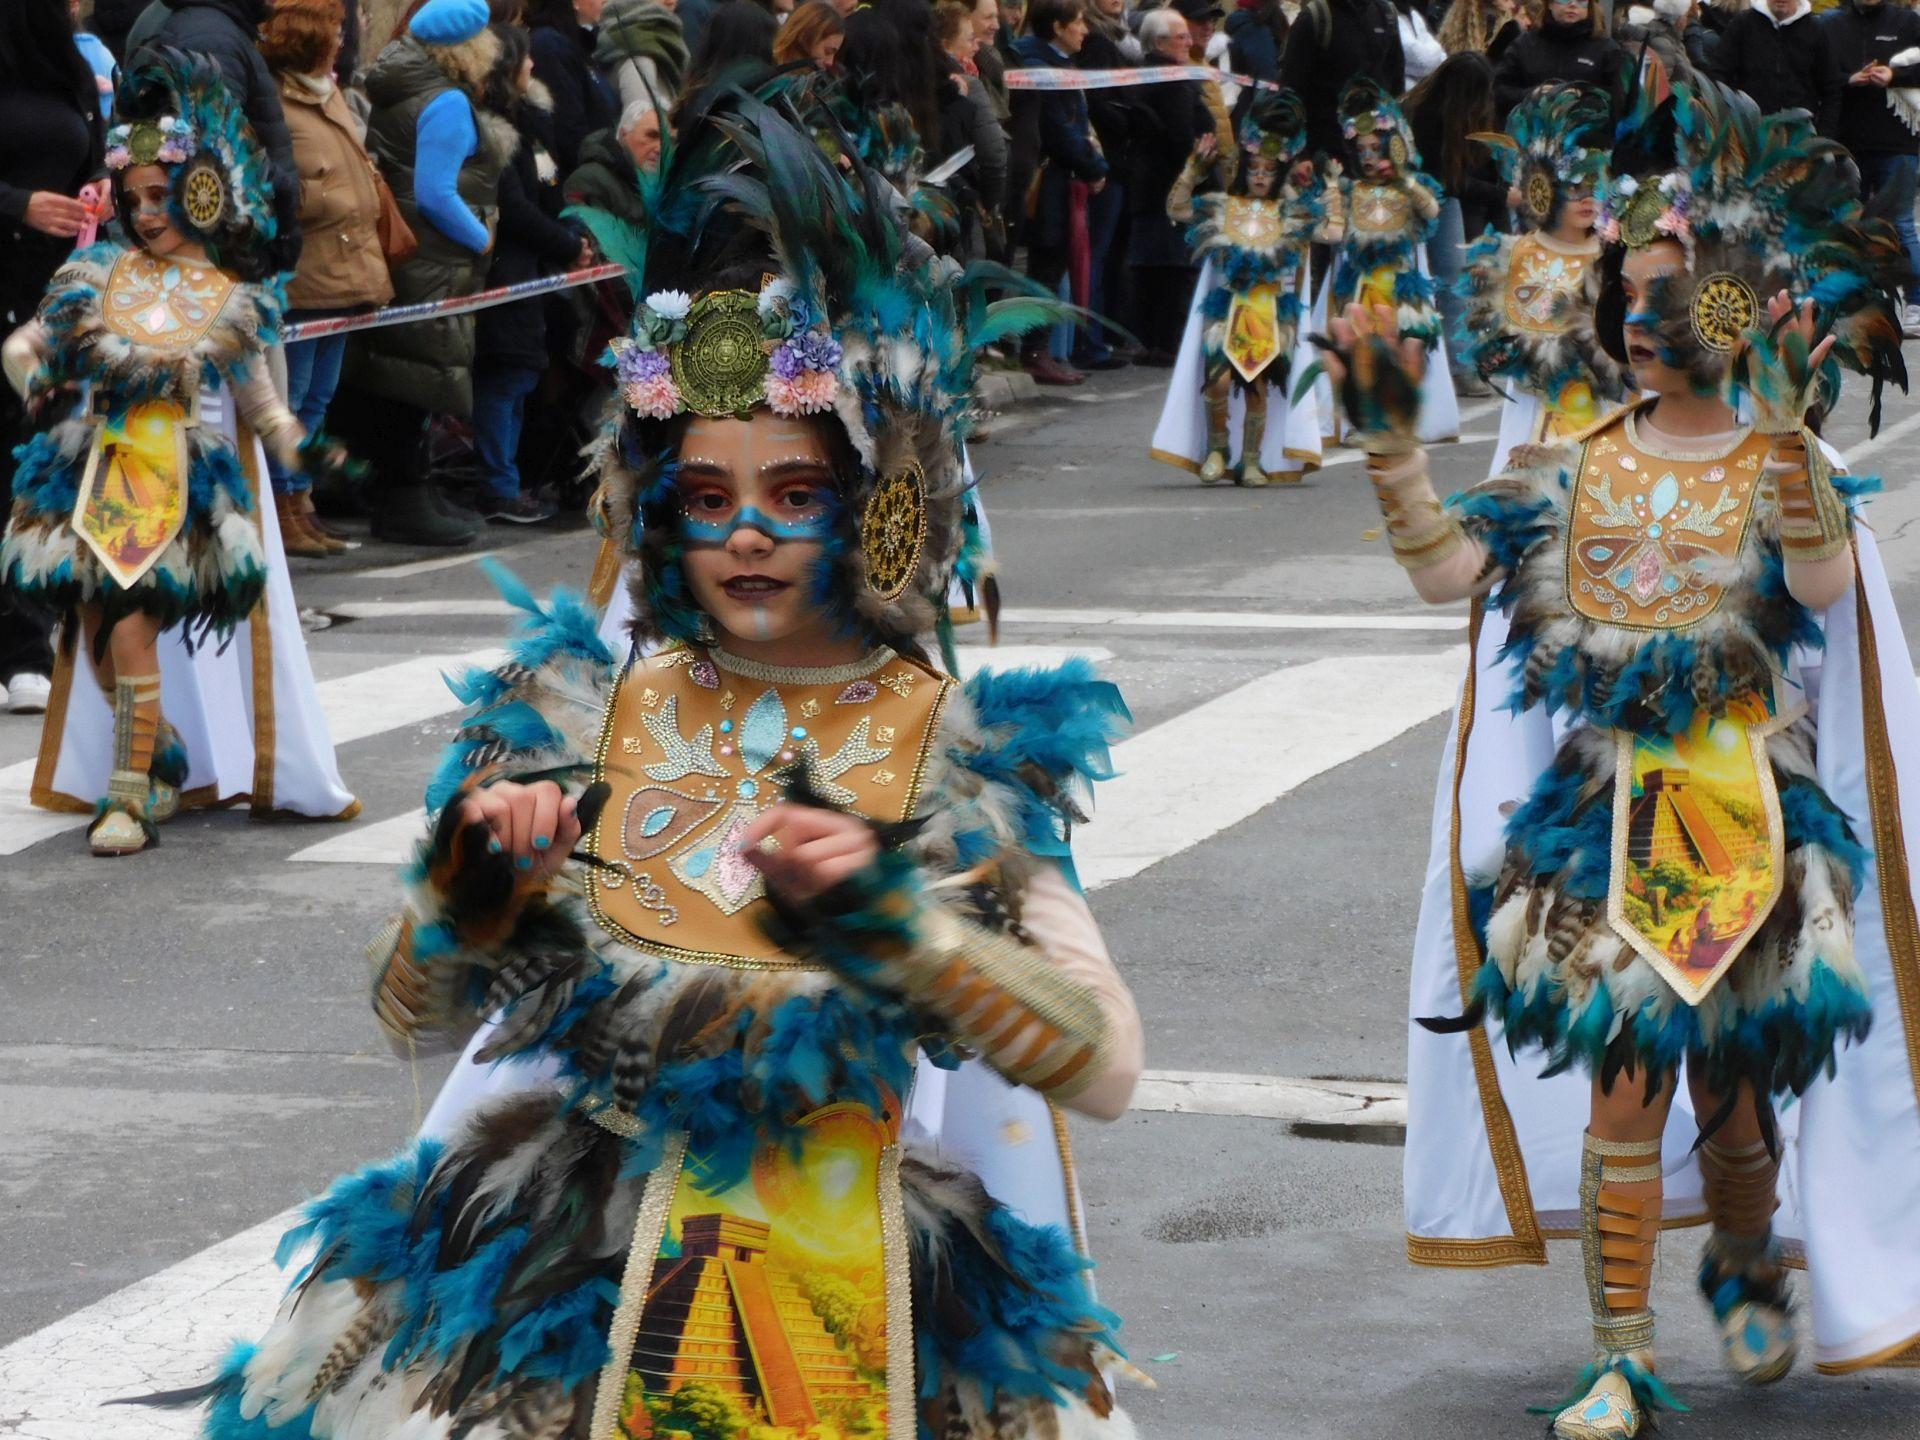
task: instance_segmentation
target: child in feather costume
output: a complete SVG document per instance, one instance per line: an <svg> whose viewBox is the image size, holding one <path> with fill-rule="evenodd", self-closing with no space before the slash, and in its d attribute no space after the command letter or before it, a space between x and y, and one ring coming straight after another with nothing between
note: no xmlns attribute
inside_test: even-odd
<svg viewBox="0 0 1920 1440"><path fill-rule="evenodd" d="M1196 472L1204 485L1227 479L1232 448L1231 404L1237 398L1244 414L1234 483L1251 487L1298 482L1304 467L1319 463L1317 421L1289 413L1288 385L1298 340L1310 244L1338 240L1340 195L1302 155L1306 144L1304 112L1292 92L1251 92L1237 131L1243 157L1228 192L1194 195L1195 186L1213 167L1214 137L1202 137L1166 200L1169 218L1190 226L1189 243L1204 268L1153 446L1154 457ZM1194 425L1194 390L1199 389L1204 425ZM1279 417L1269 432L1276 402Z"/></svg>
<svg viewBox="0 0 1920 1440"><path fill-rule="evenodd" d="M964 1170L901 1139L916 1054L977 1055L1013 1082L1097 1117L1122 1113L1141 1063L1138 1018L1073 879L1066 838L1127 714L1116 692L1082 665L953 681L922 650L963 538L960 451L976 346L1054 313L1024 300L986 302L987 272L955 273L907 237L877 175L835 167L775 89L775 104L735 90L683 124L639 235L589 216L604 250L631 265L637 316L614 356L620 399L598 451L604 512L632 568L634 661L621 663L576 598L540 603L502 573L502 588L529 618L506 664L462 681L469 716L428 794L436 818L408 875L407 909L378 948L377 1013L409 1044L454 1043L484 1017L496 1024L481 1060L515 1056L558 1072L559 1086L487 1098L447 1136L337 1183L286 1242L313 1252L266 1337L240 1349L206 1391L213 1440L387 1436L633 1440L688 1430L773 1437L1117 1437L1133 1434L1110 1392L1115 1318L1097 1306L1069 1235L1017 1219Z"/></svg>
<svg viewBox="0 0 1920 1440"><path fill-rule="evenodd" d="M1595 1355L1551 1421L1560 1440L1629 1440L1675 1399L1656 1374L1650 1284L1663 1224L1711 1222L1698 1277L1734 1375L1757 1386L1786 1376L1798 1351L1785 1240L1809 1267L1820 1368L1857 1369L1914 1351L1920 1275L1907 1220L1920 1189L1920 1105L1906 1053L1919 1032L1920 956L1898 808L1899 774L1920 783L1920 747L1887 722L1916 708L1911 668L1870 537L1854 523L1851 501L1870 486L1841 474L1804 419L1838 395L1839 364L1905 384L1891 289L1899 249L1888 226L1863 220L1844 154L1799 112L1763 117L1743 95L1681 85L1616 148L1603 221L1596 334L1644 398L1440 505L1404 409L1377 399L1413 388L1425 350L1396 336L1392 312L1349 309L1328 361L1359 429L1395 555L1430 603L1473 599L1473 661L1435 807L1436 857L1416 945L1407 1192L1409 1256L1438 1266L1541 1262L1552 1231L1581 1236ZM1783 1157L1805 1210L1780 1209ZM1520 1068L1523 1049L1547 1057L1537 1080ZM1484 1018L1497 1023L1514 1066L1494 1051Z"/></svg>
<svg viewBox="0 0 1920 1440"><path fill-rule="evenodd" d="M1406 339L1418 340L1442 362L1428 367L1420 388L1403 399L1416 419L1418 436L1428 443L1457 437L1458 408L1445 362L1446 345L1424 249L1435 230L1442 194L1437 181L1423 171L1411 128L1397 102L1366 77L1351 80L1340 93L1339 112L1348 153L1348 172L1341 177L1344 232L1316 307L1316 328L1324 334L1326 318L1339 316L1349 304L1390 306ZM1322 383L1322 432L1341 442L1341 408Z"/></svg>
<svg viewBox="0 0 1920 1440"><path fill-rule="evenodd" d="M264 258L275 227L265 157L215 71L176 52L130 75L121 88L106 153L123 239L82 248L56 275L36 317L4 343L6 375L45 429L22 448L10 526L0 550L0 584L77 620L85 655L112 713L112 766L87 836L94 855L123 856L145 849L180 804L190 768L188 746L161 714L162 632L225 639L252 617L269 585L272 548L249 473L255 435L286 465L303 464L301 428L274 390L263 359L278 330L281 306ZM39 770L56 793L36 788L36 804L77 803L60 794L66 686L57 683ZM328 744L310 793L312 814L345 815L358 808L339 785ZM279 660L312 687L295 626L294 650ZM258 801L272 809L274 766L269 752Z"/></svg>
<svg viewBox="0 0 1920 1440"><path fill-rule="evenodd" d="M1514 447L1549 441L1585 428L1597 418L1604 403L1622 398L1620 367L1595 342L1592 318L1598 283L1600 186L1605 178L1612 124L1606 95L1589 87L1549 84L1532 91L1509 115L1507 133L1477 137L1491 147L1508 187L1520 194L1523 234L1489 232L1469 245L1458 289L1466 301L1455 343L1464 362L1507 393L1491 474L1506 469Z"/></svg>

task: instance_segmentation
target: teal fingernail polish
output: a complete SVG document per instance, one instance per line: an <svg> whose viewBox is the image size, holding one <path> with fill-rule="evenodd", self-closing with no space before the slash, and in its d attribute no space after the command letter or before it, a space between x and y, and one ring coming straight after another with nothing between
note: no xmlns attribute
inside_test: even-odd
<svg viewBox="0 0 1920 1440"><path fill-rule="evenodd" d="M552 842L550 837L544 836L536 836L533 841L534 848L543 851L549 848Z"/></svg>
<svg viewBox="0 0 1920 1440"><path fill-rule="evenodd" d="M489 853L496 854L501 853L503 847L500 841L497 837L490 837L488 844Z"/></svg>
<svg viewBox="0 0 1920 1440"><path fill-rule="evenodd" d="M533 862L531 857L522 855L515 858L515 864L516 868L523 871L531 869Z"/></svg>

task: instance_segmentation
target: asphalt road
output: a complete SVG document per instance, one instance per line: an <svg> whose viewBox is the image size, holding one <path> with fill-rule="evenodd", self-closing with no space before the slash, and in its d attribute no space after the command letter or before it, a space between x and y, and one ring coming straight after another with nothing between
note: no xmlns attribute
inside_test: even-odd
<svg viewBox="0 0 1920 1440"><path fill-rule="evenodd" d="M370 1020L362 944L395 903L384 868L293 859L339 829L217 815L182 817L151 856L103 866L69 832L0 861L0 1348L275 1215L408 1137L444 1068L391 1059ZM1563 1247L1547 1271L1424 1272L1403 1260L1397 1146L1299 1138L1275 1120L1138 1112L1111 1126L1078 1125L1077 1144L1103 1298L1125 1315L1128 1350L1161 1387L1127 1401L1149 1440L1279 1436L1292 1440L1435 1440L1538 1435L1526 1405L1554 1400L1585 1357L1585 1309L1576 1251ZM1008 643L1102 647L1144 730L1174 723L1276 671L1326 660L1330 686L1356 657L1434 658L1462 643L1460 630L1142 626L1112 616L1190 610L1239 616L1379 617L1423 614L1385 550L1359 466L1335 465L1298 489L1207 489L1145 454L1166 372L1123 371L998 420L976 451L1008 594ZM1442 718L1415 706L1407 727L1094 897L1096 911L1141 1003L1155 1069L1371 1080L1402 1079L1407 964ZM1684 1233L1668 1240L1658 1288L1666 1376L1696 1409L1667 1423L1672 1437L1897 1437L1920 1430L1920 1376L1883 1372L1833 1381L1802 1370L1770 1392L1744 1394L1725 1377L1689 1278L1698 1242ZM308 636L322 680L497 642L499 615L386 613L337 622ZM367 602L484 601L491 591L472 563L386 579L365 572L430 557L371 542L335 562L294 561L300 603L324 614ZM1920 405L1891 399L1884 441L1859 465L1894 482L1872 513L1903 612L1920 624L1920 501L1897 485L1920 458ZM342 748L342 768L371 825L413 809L452 716L382 731ZM493 530L487 539L535 589L584 581L595 546L584 530ZM1434 452L1443 491L1484 475L1498 416L1469 402L1465 442ZM1188 723L1189 777L1230 796L1244 778L1221 765L1205 724ZM0 767L33 753L35 722L0 715ZM28 1434L38 1397L0 1389L0 1435ZM1865 440L1858 396L1828 433L1845 450ZM1384 714L1413 703L1391 680L1372 699ZM122 1412L90 1432L107 1437L146 1433Z"/></svg>

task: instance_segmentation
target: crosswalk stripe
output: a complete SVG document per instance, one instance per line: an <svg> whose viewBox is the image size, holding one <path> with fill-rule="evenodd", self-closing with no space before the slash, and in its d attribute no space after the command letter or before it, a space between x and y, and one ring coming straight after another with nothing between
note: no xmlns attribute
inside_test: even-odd
<svg viewBox="0 0 1920 1440"><path fill-rule="evenodd" d="M1278 669L1116 746L1113 759L1119 775L1097 790L1095 821L1075 838L1075 865L1089 889L1129 878L1245 820L1311 778L1374 749L1452 705L1464 671L1465 649L1453 646L1444 651L1405 655L1336 657Z"/></svg>
<svg viewBox="0 0 1920 1440"><path fill-rule="evenodd" d="M333 741L338 747L394 729L424 722L458 708L460 703L447 688L442 677L473 665L491 666L503 658L504 651L492 648L467 652L417 657L320 682L315 689ZM35 810L28 801L36 761L28 760L0 768L0 855L11 855L50 838L85 826L88 817Z"/></svg>
<svg viewBox="0 0 1920 1440"><path fill-rule="evenodd" d="M397 865L405 860L425 827L425 809L416 808L377 822L356 824L292 854L289 859L304 862ZM1098 646L1006 645L990 649L962 646L956 650L963 674L985 665L1000 669L1059 664L1072 656L1099 663L1112 659L1112 651Z"/></svg>
<svg viewBox="0 0 1920 1440"><path fill-rule="evenodd" d="M500 550L465 551L459 554L403 563L348 573L355 579L400 579L459 567L500 555Z"/></svg>
<svg viewBox="0 0 1920 1440"><path fill-rule="evenodd" d="M1135 611L1112 609L1012 608L1001 613L1002 624L1064 628L1101 627L1195 630L1303 630L1455 631L1465 629L1467 617L1451 608L1445 612L1416 614L1370 613L1328 614L1174 610L1160 611Z"/></svg>
<svg viewBox="0 0 1920 1440"><path fill-rule="evenodd" d="M256 1337L267 1327L279 1303L288 1277L272 1264L273 1250L298 1213L289 1209L0 1349L0 1431L19 1440L92 1440L136 1432L144 1440L190 1440L198 1434L199 1411L149 1410L102 1411L99 1407L114 1399L188 1386L207 1379L235 1339ZM1405 1087L1386 1082L1337 1082L1287 1077L1148 1070L1136 1091L1133 1110L1178 1115L1215 1115L1384 1129L1405 1123Z"/></svg>

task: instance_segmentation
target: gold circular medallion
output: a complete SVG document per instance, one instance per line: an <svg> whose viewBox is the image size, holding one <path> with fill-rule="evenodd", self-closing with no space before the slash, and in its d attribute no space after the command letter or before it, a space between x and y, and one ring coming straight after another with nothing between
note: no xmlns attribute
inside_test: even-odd
<svg viewBox="0 0 1920 1440"><path fill-rule="evenodd" d="M190 169L184 177L181 187L181 206L190 224L200 231L210 231L221 219L226 209L226 191L220 175L211 163L201 163Z"/></svg>
<svg viewBox="0 0 1920 1440"><path fill-rule="evenodd" d="M866 563L868 585L881 599L891 601L900 598L916 574L927 536L928 515L923 472L917 464L909 464L906 469L879 482L864 507L861 525L861 544Z"/></svg>
<svg viewBox="0 0 1920 1440"><path fill-rule="evenodd" d="M1640 248L1662 238L1656 224L1667 208L1665 199L1656 185L1648 184L1636 191L1629 200L1620 221L1621 242L1629 248Z"/></svg>
<svg viewBox="0 0 1920 1440"><path fill-rule="evenodd" d="M757 296L744 290L712 291L694 302L688 316L686 337L672 349L670 362L674 380L688 410L706 417L746 417L764 401L769 359L757 310Z"/></svg>
<svg viewBox="0 0 1920 1440"><path fill-rule="evenodd" d="M1759 306L1755 291L1744 279L1731 273L1721 272L1703 278L1696 288L1690 310L1690 319L1694 335L1701 345L1711 351L1722 353L1730 351L1759 318Z"/></svg>
<svg viewBox="0 0 1920 1440"><path fill-rule="evenodd" d="M1536 169L1527 177L1524 193L1525 203L1529 212L1538 222L1545 223L1552 213L1554 205L1555 189L1552 178L1545 170Z"/></svg>
<svg viewBox="0 0 1920 1440"><path fill-rule="evenodd" d="M1396 132L1389 140L1387 146L1387 156L1397 171L1404 171L1408 161L1408 148L1403 137Z"/></svg>

